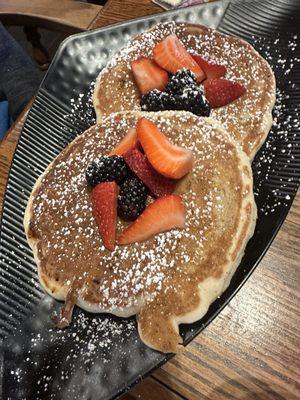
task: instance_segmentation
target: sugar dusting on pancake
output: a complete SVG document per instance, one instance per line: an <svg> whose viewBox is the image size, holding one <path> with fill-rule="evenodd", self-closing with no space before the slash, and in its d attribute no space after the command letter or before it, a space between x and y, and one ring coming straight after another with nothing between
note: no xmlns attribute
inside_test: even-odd
<svg viewBox="0 0 300 400"><path fill-rule="evenodd" d="M37 347L50 344L56 353L58 344L64 346L66 342L71 341L75 349L72 348L67 358L69 363L67 368L65 364L61 364L61 381L56 381L57 390L63 391L65 379L71 379L70 367L73 373L83 370L86 374L93 368L102 369L99 365L99 348L106 349L105 354L101 353L101 363L109 366L109 372L111 368L111 363L117 353L120 358L118 363L114 362L113 367L114 371L121 369L126 365L130 366L136 359L131 355L125 352L123 348L128 348L128 343L124 339L124 335L134 335L135 325L131 320L118 319L117 323L113 318L97 315L93 318L80 310L73 322L73 329L59 330L47 330L50 335L49 339L45 338L46 333L39 330L33 332L29 338L29 347L24 353L24 362L26 362L26 368L19 365L15 368L11 367L8 371L18 382L23 379L28 380L27 370L35 368L37 360L36 353ZM255 187L256 196L260 196L260 188L261 182L268 182L274 168L279 171L287 165L277 166L277 159L278 133L281 137L280 146L292 162L294 156L292 142L296 133L291 133L292 130L296 131L300 126L299 107L294 109L295 120L288 112L285 119L287 97L286 92L278 89L274 123L277 140L274 144L274 136L268 138L268 146L263 151L257 161L255 168L259 178L259 182ZM300 59L294 56L286 59L282 54L278 45L279 38L276 37L263 43L259 37L255 39L257 48L264 52L267 60L278 65L278 73L285 75L287 80L291 80L290 71L294 71L295 66ZM269 215L277 208L282 206L282 199L286 195L285 187L290 181L295 182L297 177L288 177L281 182L271 198L267 197L260 209L261 215ZM53 378L51 366L52 358L43 361L43 373L38 381L40 394L48 394L52 387L51 382ZM73 101L72 108L72 114L65 116L66 120L72 120L73 125L77 123L78 116L86 122L87 118L83 105L82 97ZM292 48L293 54L299 42L296 35L287 42L288 47ZM50 297L45 296L43 303L52 304ZM104 372L102 378L106 384L107 378ZM17 247L23 250L24 246L20 243ZM276 51L270 54L270 50L276 47ZM33 281L34 286L39 286L38 282ZM295 83L293 80L289 83L294 87ZM20 264L22 266L22 259L18 259ZM263 166L267 166L267 171L264 170ZM285 194L281 196L281 190ZM19 269L19 264L15 267Z"/></svg>
<svg viewBox="0 0 300 400"><path fill-rule="evenodd" d="M65 299L68 293L76 288L76 303L81 307L93 312L110 312L116 315L127 316L140 312L138 320L141 337L149 346L165 351L176 351L180 339L177 332L179 323L199 319L216 296L226 287L248 240L252 233L255 215L255 207L253 199L251 172L248 159L231 141L229 137L214 121L183 112L169 112L147 114L174 142L192 149L196 160L193 172L180 182L176 191L182 194L187 210L187 224L184 230L174 230L160 234L145 242L123 247L117 246L113 252L106 251L102 243L91 210L89 190L84 178L84 172L88 163L100 154L107 154L136 122L139 115L130 113L111 115L99 126L92 127L68 146L53 162L34 188L25 216L25 228L29 242L34 251L42 284L50 294L59 299ZM208 289L207 300L199 298L198 284L210 278L219 286ZM152 319L160 330L159 334L153 331ZM124 223L119 221L119 233L124 227ZM158 315L164 315L164 322Z"/></svg>
<svg viewBox="0 0 300 400"><path fill-rule="evenodd" d="M168 35L174 33L180 38L190 53L198 54L219 64L226 66L228 71L226 77L243 85L247 90L246 94L227 106L212 110L211 117L219 121L232 136L236 140L242 145L244 151L252 158L263 143L271 127L272 121L271 112L275 102L275 78L269 65L254 49L250 44L238 38L225 35L203 26L181 23L168 22L163 24L158 24L151 30L143 33L133 40L114 57L106 68L102 70L96 82L94 94L94 103L98 122L104 116L112 112L140 109L139 102L140 96L130 69L130 62L141 55L151 57L154 45ZM111 97L111 87L115 88L114 95Z"/></svg>

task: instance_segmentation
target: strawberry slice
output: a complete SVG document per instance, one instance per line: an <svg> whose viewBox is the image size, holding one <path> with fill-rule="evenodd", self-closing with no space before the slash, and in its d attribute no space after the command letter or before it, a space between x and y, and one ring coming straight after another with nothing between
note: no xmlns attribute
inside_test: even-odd
<svg viewBox="0 0 300 400"><path fill-rule="evenodd" d="M166 85L168 81L168 73L154 62L155 61L145 57L141 57L136 60L131 62L131 68L137 85L141 93L144 94L154 89L164 90Z"/></svg>
<svg viewBox="0 0 300 400"><path fill-rule="evenodd" d="M168 178L179 179L191 171L193 164L193 155L191 151L172 144L153 122L145 118L139 118L137 125L137 130L138 138L150 163L156 171Z"/></svg>
<svg viewBox="0 0 300 400"><path fill-rule="evenodd" d="M113 250L115 245L116 233L117 211L117 199L119 191L118 185L114 182L103 182L96 185L91 194L91 198L92 204L93 214L96 220L98 226L99 232L102 238L104 246L109 250Z"/></svg>
<svg viewBox="0 0 300 400"><path fill-rule="evenodd" d="M242 96L246 92L246 88L239 84L240 83L234 82L229 80L216 78L217 79L211 79L205 80L204 84L205 96L210 104L211 108L216 108L224 106L232 102Z"/></svg>
<svg viewBox="0 0 300 400"><path fill-rule="evenodd" d="M185 224L185 208L180 196L176 195L169 195L157 199L146 208L143 212L132 224L127 227L118 240L119 245L124 245L136 242L141 242L146 240L159 233L168 231L174 228L184 228Z"/></svg>
<svg viewBox="0 0 300 400"><path fill-rule="evenodd" d="M137 145L137 133L135 128L130 128L125 136L111 152L109 155L119 155L121 156L126 152Z"/></svg>
<svg viewBox="0 0 300 400"><path fill-rule="evenodd" d="M198 83L205 79L205 75L202 69L188 52L182 42L178 38L175 34L173 34L168 36L154 47L153 50L154 59L158 65L166 70L171 73L175 74L179 69L186 68L192 71L196 76Z"/></svg>
<svg viewBox="0 0 300 400"><path fill-rule="evenodd" d="M205 73L207 79L219 78L223 76L227 73L227 70L225 66L220 64L215 63L214 61L210 61L205 59L198 55L192 55L193 58Z"/></svg>
<svg viewBox="0 0 300 400"><path fill-rule="evenodd" d="M136 148L133 148L123 155L124 159L129 167L148 188L155 197L159 197L171 194L175 190L176 182L173 180L165 177L156 172L151 165L147 159L146 155L144 154Z"/></svg>

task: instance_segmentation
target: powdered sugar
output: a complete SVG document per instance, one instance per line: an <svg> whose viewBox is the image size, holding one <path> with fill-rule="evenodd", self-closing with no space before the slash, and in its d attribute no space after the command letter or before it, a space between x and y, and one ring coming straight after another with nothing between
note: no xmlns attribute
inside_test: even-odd
<svg viewBox="0 0 300 400"><path fill-rule="evenodd" d="M291 39L276 38L272 41L253 37L254 43L258 50L264 53L267 60L273 63L277 79L276 103L273 112L274 119L271 133L268 137L264 146L255 159L253 164L255 183L255 195L260 207L260 212L266 215L272 214L278 210L283 206L287 207L290 203L291 195L294 191L300 178L293 171L293 164L296 160L299 144L297 140L297 133L300 127L300 110L298 104L291 101L290 94L287 94L287 86L289 86L289 93L298 88L297 79L297 65L299 65L300 55L297 35L291 35ZM283 55L283 49L288 49L284 51L289 55ZM266 187L269 188L269 192L265 193ZM262 187L264 191L261 196ZM294 104L292 108L290 104Z"/></svg>
<svg viewBox="0 0 300 400"><path fill-rule="evenodd" d="M77 280L82 282L82 296L90 302L98 302L99 310L121 310L139 306L142 298L147 299L154 298L162 289L169 274L169 265L176 267L177 272L188 262L196 265L204 256L206 237L206 231L212 233L212 214L216 218L223 210L222 198L217 189L221 171L216 162L222 158L226 164L233 154L232 149L228 150L227 137L220 133L216 128L202 120L195 119L196 126L190 123L191 114L175 112L168 117L156 119L155 114L149 117L154 119L158 126L178 144L191 149L196 157L192 175L196 177L196 182L191 181L189 190L179 189L187 208L187 221L185 230L174 230L157 235L151 240L125 247L117 246L113 252L105 251L91 211L91 205L87 184L84 178L85 169L89 162L101 154L106 154L117 144L120 139L136 122L138 118L129 114L119 118L113 115L107 118L103 125L92 129L75 141L71 151L66 151L44 177L40 191L35 195L33 211L35 234L42 236L48 250L45 254L45 269L51 258L51 265L61 265L61 268L49 269L52 278L62 283L66 280L70 280L70 274L76 274ZM197 193L197 178L202 180L203 191L211 188L216 181L215 191L210 189L202 199ZM176 139L174 135L174 119L186 129L177 129ZM124 228L124 223L118 222L119 232ZM47 229L51 225L51 234ZM182 280L185 272L182 268ZM219 197L219 202L214 200Z"/></svg>
<svg viewBox="0 0 300 400"><path fill-rule="evenodd" d="M24 397L24 393L16 388L27 387L26 382L34 380L34 398L40 400L46 398L55 399L57 391L67 397L73 394L73 398L80 398L80 392L85 378L100 374L99 381L105 388L108 377L105 372L113 369L115 374L120 373L123 367L115 361L122 357L125 346L136 346L136 322L132 320L113 319L109 317L89 317L79 310L71 328L67 330L52 329L45 320L46 329L42 330L40 325L41 317L31 320L31 334L25 333L27 337L26 345L22 351L22 356L20 356L20 346L24 332L15 332L13 344L5 351L10 351L17 363L18 367L9 369L10 364L12 360L7 360L7 367L10 377L8 378L14 389L15 398L22 399L28 398L28 393ZM54 306L48 297L38 306L44 313ZM131 358L129 354L128 359L129 364L125 364L130 368ZM59 372L55 377L52 373L58 368ZM75 376L81 378L74 382L71 378ZM48 348L48 356L43 352ZM76 386L79 392L73 392Z"/></svg>
<svg viewBox="0 0 300 400"><path fill-rule="evenodd" d="M134 290L131 304L138 305L135 299L146 286L151 287L156 284L158 292L161 288L161 282L165 279L163 270L166 265L175 265L175 260L163 254L166 247L166 240L173 244L172 250L176 249L177 240L181 239L182 233L174 232L174 236L165 234L158 235L154 242L156 255L152 262L150 249L148 262L153 276L148 277L149 272L146 268L141 274L140 266L145 260L145 249L141 245L141 251L135 253L137 269L129 272L125 269L122 273L121 264L117 261L113 267L113 271L121 276L124 281L124 286L117 278L111 282L111 287L114 291L118 287L122 287L123 299L128 300L127 286L129 281L133 283ZM194 41L193 47L205 57L227 66L229 79L238 79L252 91L249 79L260 80L259 70L256 66L257 59L248 57L247 48L237 46L233 53L236 58L229 59L226 55L227 50L232 55L232 48L225 37L222 47L222 54L214 53L211 46L214 41L220 39L214 36L214 32L210 30L209 34L204 35L201 41L188 34L186 38L187 42ZM97 230L92 223L92 219L87 216L91 214L91 208L89 204L80 205L76 204L73 212L68 206L63 211L64 218L75 214L76 235L75 240L85 235L87 239L96 234ZM256 175L258 181L255 192L258 197L261 185L267 180L274 169L273 159L275 158L275 145L270 152L271 141L269 138L264 151L260 153L259 162L255 161ZM155 42L158 37L146 32L144 42L133 42L131 46L124 48L117 57L113 59L110 65L115 65L122 60L130 61L134 52L143 50L148 51L151 47L151 41ZM252 122L261 120L263 112L259 107L254 114L252 109L256 106L256 102L251 95L249 101L245 98L243 104L245 115L252 113ZM234 70L235 59L242 59L246 57L252 72L251 78L239 75L239 71ZM131 257L126 250L117 248L114 253L104 256L103 261L104 265L116 259L126 262ZM76 177L71 179L72 184L64 189L53 187L54 190L67 197L76 185L82 186L84 181L83 172ZM63 250L66 244L65 239L66 234L71 236L72 227L65 226L57 231L58 243L54 244L56 250ZM107 282L104 280L98 289L103 292L107 305L112 307L116 306L116 299L107 287ZM221 200L216 200L221 196L217 196L212 202L208 200L201 210L201 215L211 215L213 205L222 210L223 205ZM278 91L278 100L275 111L274 125L278 130L280 115L284 111L282 103L285 95ZM278 63L284 70L285 75L291 71L297 59L287 59L279 55ZM273 212L276 205L281 205L280 201L270 204L270 197L266 197L268 202L260 207L263 212ZM105 139L107 148L112 147L117 143L112 132L106 131ZM242 126L236 122L233 112L233 119L230 123L226 117L225 126L228 122L230 127L232 122L239 130ZM61 165L62 169L69 168L68 164L77 162L76 157ZM77 250L82 250L82 245L77 243L74 246L74 261L77 256ZM78 116L78 105L83 97L81 95L73 109L74 115ZM219 116L228 116L229 111L224 109L217 110ZM83 220L90 226L84 232L80 225ZM289 42L288 47L294 50L298 47L294 41ZM190 148L197 152L197 138L195 138L195 144ZM192 199L193 193L189 193L187 200L193 205ZM276 197L280 190L277 186L272 192ZM190 239L189 226L183 233ZM288 148L281 150L283 154L291 150L290 143ZM159 32L163 37L166 33L163 26ZM127 129L126 122L121 121L119 125ZM179 143L184 142L184 138L180 134L178 138ZM197 206L194 216L199 217L200 212ZM267 171L262 175L260 168L267 167ZM262 95L257 90L253 92L258 98ZM289 126L287 119L282 123L285 128ZM100 244L96 240L93 246L98 246L103 250ZM200 250L203 246L201 240L198 244ZM189 255L183 254L183 261ZM171 30L175 28L175 24L171 25ZM92 145L87 141L87 148ZM268 55L267 46L264 50ZM199 170L204 166L199 165ZM205 242L205 234L202 238ZM88 160L83 160L85 164ZM40 211L38 206L36 211ZM206 158L210 156L206 154ZM170 28L169 24L168 33Z"/></svg>
<svg viewBox="0 0 300 400"><path fill-rule="evenodd" d="M225 78L241 83L247 90L246 94L234 102L224 107L213 109L210 116L216 119L229 131L233 138L241 144L246 153L252 156L260 146L266 133L265 118L271 119L270 113L274 103L275 95L275 85L272 72L268 65L248 43L229 36L223 35L216 31L200 27L196 29L185 25L170 22L160 25L132 41L117 54L113 58L107 68L100 73L95 87L94 104L99 118L112 112L126 110L140 110L140 97L130 71L130 62L140 56L152 57L152 49L161 39L170 34L176 34L182 41L188 51L194 54L198 54L207 59L223 65L228 69ZM117 87L114 97L110 98L110 87Z"/></svg>

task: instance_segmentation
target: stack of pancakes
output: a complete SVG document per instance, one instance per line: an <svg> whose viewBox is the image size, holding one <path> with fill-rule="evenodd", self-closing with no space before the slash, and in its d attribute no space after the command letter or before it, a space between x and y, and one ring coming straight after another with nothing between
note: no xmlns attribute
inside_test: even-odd
<svg viewBox="0 0 300 400"><path fill-rule="evenodd" d="M207 312L209 306L227 287L243 255L246 245L254 230L256 217L256 207L254 202L250 161L265 139L272 123L271 111L275 100L275 79L267 62L246 42L197 25L166 23L138 36L116 55L98 77L94 93L94 104L97 116L97 124L75 139L49 166L35 184L25 213L24 224L28 241L34 254L41 283L48 293L59 300L67 300L90 312L109 313L125 317L137 314L138 327L141 339L151 347L164 352L177 352L180 345L179 324L195 322ZM187 209L186 228L159 234L147 241L126 246L118 246L111 252L104 247L92 213L89 189L85 181L85 169L92 160L108 154L137 122L140 115L152 120L173 143L193 151L195 162L194 169L177 184L176 192L182 196ZM185 111L141 112L139 105L139 95L130 68L130 62L142 55L149 56L154 44L174 32L191 52L205 55L226 66L230 78L243 84L247 90L245 95L227 106L212 110L210 118L198 117ZM120 220L117 227L119 234L127 223Z"/></svg>

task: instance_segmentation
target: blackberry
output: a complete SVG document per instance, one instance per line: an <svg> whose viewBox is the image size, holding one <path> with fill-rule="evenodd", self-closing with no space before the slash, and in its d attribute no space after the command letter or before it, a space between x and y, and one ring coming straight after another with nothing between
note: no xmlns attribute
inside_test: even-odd
<svg viewBox="0 0 300 400"><path fill-rule="evenodd" d="M199 86L197 86L195 74L188 69L184 68L171 77L166 87L165 93L155 89L145 94L142 98L140 104L142 110L149 111L180 110L189 111L200 116L210 116L210 106Z"/></svg>
<svg viewBox="0 0 300 400"><path fill-rule="evenodd" d="M181 94L186 87L195 86L196 84L196 78L195 74L188 69L187 68L183 68L177 72L170 78L168 83L166 87L166 92L174 95Z"/></svg>
<svg viewBox="0 0 300 400"><path fill-rule="evenodd" d="M140 103L141 107L142 110L147 111L158 111L171 110L175 109L174 107L175 103L175 99L173 95L169 93L165 92L162 92L156 89L153 89L155 90L149 92L143 96Z"/></svg>
<svg viewBox="0 0 300 400"><path fill-rule="evenodd" d="M93 187L102 182L115 181L120 184L129 176L130 172L126 163L123 157L116 155L111 156L104 156L100 158L93 161L87 166L85 175L86 177L86 182Z"/></svg>
<svg viewBox="0 0 300 400"><path fill-rule="evenodd" d="M164 93L156 89L155 89L151 91L142 96L140 103L141 109L145 111L159 111L163 110L162 95Z"/></svg>
<svg viewBox="0 0 300 400"><path fill-rule="evenodd" d="M161 97L162 105L162 110L176 110L176 100L174 95L166 92L163 92Z"/></svg>
<svg viewBox="0 0 300 400"><path fill-rule="evenodd" d="M210 106L208 102L200 88L196 86L192 87L186 87L181 95L175 96L175 105L176 109L181 110L189 111L199 116L203 116L208 117L210 114Z"/></svg>
<svg viewBox="0 0 300 400"><path fill-rule="evenodd" d="M146 208L147 193L147 189L143 182L137 178L133 177L125 181L120 187L118 198L118 215L125 219L131 220L135 220L142 212Z"/></svg>

